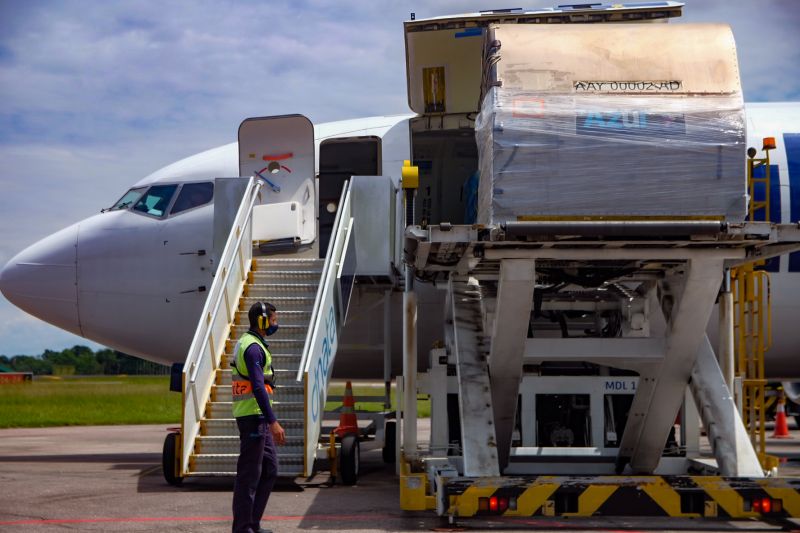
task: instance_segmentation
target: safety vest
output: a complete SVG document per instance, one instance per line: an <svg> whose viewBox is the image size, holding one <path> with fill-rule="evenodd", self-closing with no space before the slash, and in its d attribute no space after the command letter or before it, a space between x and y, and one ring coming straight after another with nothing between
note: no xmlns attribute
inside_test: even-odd
<svg viewBox="0 0 800 533"><path fill-rule="evenodd" d="M261 410L253 393L253 388L248 376L248 372L244 356L247 349L254 343L259 345L265 354L264 371L264 378L267 391L270 395L270 406L272 402L272 390L271 383L273 379L272 361L270 352L260 338L247 331L236 343L234 351L234 359L232 367L232 408L234 418L253 415L263 415Z"/></svg>

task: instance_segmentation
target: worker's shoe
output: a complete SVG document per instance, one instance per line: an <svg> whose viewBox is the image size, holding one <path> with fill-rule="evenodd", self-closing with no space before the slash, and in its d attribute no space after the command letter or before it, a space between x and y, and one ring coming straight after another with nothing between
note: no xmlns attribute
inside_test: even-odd
<svg viewBox="0 0 800 533"><path fill-rule="evenodd" d="M271 529L261 528L259 528L257 533L273 533Z"/></svg>

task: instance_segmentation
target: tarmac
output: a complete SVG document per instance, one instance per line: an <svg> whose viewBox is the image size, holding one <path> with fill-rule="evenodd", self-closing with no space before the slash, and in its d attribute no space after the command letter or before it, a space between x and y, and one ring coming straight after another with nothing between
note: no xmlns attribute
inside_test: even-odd
<svg viewBox="0 0 800 533"><path fill-rule="evenodd" d="M167 425L76 427L0 430L0 531L43 532L74 531L162 531L215 532L230 531L232 478L191 478L181 487L166 485L161 472L161 450L167 430ZM463 519L450 526L432 512L404 512L399 509L399 489L393 466L383 463L380 449L368 442L362 449L361 473L357 486L330 485L328 472L321 472L312 478L280 483L270 500L262 525L278 532L315 531L420 531L443 530L493 531L520 530L547 531L735 531L750 530L777 531L788 526L749 521L730 522L701 520L596 518L590 519ZM769 441L770 452L782 457L782 475L800 475L800 432L792 431L792 439Z"/></svg>

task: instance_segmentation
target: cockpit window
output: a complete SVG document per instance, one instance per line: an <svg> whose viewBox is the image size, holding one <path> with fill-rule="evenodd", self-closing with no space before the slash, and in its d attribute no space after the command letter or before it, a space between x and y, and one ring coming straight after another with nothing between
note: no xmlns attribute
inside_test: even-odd
<svg viewBox="0 0 800 533"><path fill-rule="evenodd" d="M126 192L109 210L116 210L125 209L129 207L138 200L146 189L146 187L142 187L138 188L133 188Z"/></svg>
<svg viewBox="0 0 800 533"><path fill-rule="evenodd" d="M214 185L212 182L205 182L203 183L192 183L183 185L173 206L170 213L171 215L207 204L213 199Z"/></svg>
<svg viewBox="0 0 800 533"><path fill-rule="evenodd" d="M134 206L133 210L157 217L163 217L178 186L173 184L171 185L162 185L152 186L141 198Z"/></svg>

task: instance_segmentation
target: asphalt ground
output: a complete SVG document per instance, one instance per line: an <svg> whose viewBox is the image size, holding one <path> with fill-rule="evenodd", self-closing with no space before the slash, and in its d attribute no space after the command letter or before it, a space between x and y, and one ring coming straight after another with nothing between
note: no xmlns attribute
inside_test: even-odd
<svg viewBox="0 0 800 533"><path fill-rule="evenodd" d="M161 449L167 425L79 427L0 430L0 531L162 531L215 532L230 531L232 479L196 478L188 480L179 488L166 485L161 472ZM393 467L382 462L380 449L368 444L362 451L362 468L358 486L330 485L327 473L323 472L311 479L281 483L271 497L262 526L278 532L313 531L432 531L448 525L431 512L410 513L399 510L398 486ZM525 519L460 520L452 529L475 531L517 530L540 531L704 531L781 530L782 526L750 521L721 521L638 518L553 519L529 518ZM792 440L770 440L770 451L783 458L783 475L800 475L800 432L792 431Z"/></svg>

